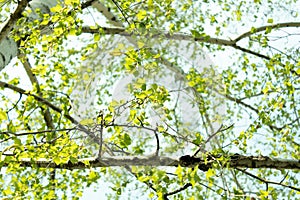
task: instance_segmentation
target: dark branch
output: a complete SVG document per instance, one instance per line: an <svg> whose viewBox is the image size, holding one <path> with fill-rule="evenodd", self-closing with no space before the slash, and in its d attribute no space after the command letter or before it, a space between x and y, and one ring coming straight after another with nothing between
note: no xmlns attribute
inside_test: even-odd
<svg viewBox="0 0 300 200"><path fill-rule="evenodd" d="M0 32L0 43L10 32L13 28L18 19L20 19L22 17L22 13L25 9L30 1L28 0L22 0L21 2L20 0L16 9L12 15L11 14L10 18Z"/></svg>
<svg viewBox="0 0 300 200"><path fill-rule="evenodd" d="M83 3L82 2L81 9L84 9L90 6L95 2L98 0L89 0L87 1Z"/></svg>
<svg viewBox="0 0 300 200"><path fill-rule="evenodd" d="M87 134L95 143L99 144L99 142L100 140L84 126L82 125L70 115L67 113L62 112L64 111L58 107L54 105L50 102L43 98L35 94L33 94L23 89L7 83L2 81L0 81L0 87L7 88L14 91L25 95L34 97L35 100L47 106L55 111L60 113L64 113L64 115L64 117L71 121L73 124L77 125L79 129Z"/></svg>
<svg viewBox="0 0 300 200"><path fill-rule="evenodd" d="M243 169L235 168L238 170L244 173L249 176L258 180L267 184L271 184L278 185L289 188L293 190L295 190L300 192L300 188L298 188L288 185L282 184L280 181L280 183L272 181L266 180L251 173L246 171L247 170L241 170Z"/></svg>
<svg viewBox="0 0 300 200"><path fill-rule="evenodd" d="M158 156L159 154L160 144L159 143L159 139L158 135L156 131L154 131L155 136L157 145L156 144L156 149L155 156Z"/></svg>
<svg viewBox="0 0 300 200"><path fill-rule="evenodd" d="M260 168L283 169L300 169L300 161L298 160L277 159L268 157L266 156L245 156L237 154L233 154L235 155L228 156L226 161L226 159L222 161L218 161L218 163L220 163L224 166L233 167ZM185 155L179 158L179 165L183 166L184 167L194 167L198 165L198 168L203 171L207 171L212 165L212 163L216 162L217 158L221 157L221 155L213 156L208 156L207 160L205 160L201 158L195 157L189 155ZM223 156L226 158L226 155Z"/></svg>
<svg viewBox="0 0 300 200"><path fill-rule="evenodd" d="M64 129L57 129L49 130L45 130L30 132L17 133L9 132L0 132L0 134L11 134L18 137L19 136L29 135L33 135L45 133L55 132L66 131L76 130L76 128L66 128Z"/></svg>
<svg viewBox="0 0 300 200"><path fill-rule="evenodd" d="M167 196L173 195L178 193L186 189L191 186L193 185L190 183L185 184L183 187L182 187L172 192L170 192L166 194L163 195L164 200L167 200L168 199Z"/></svg>

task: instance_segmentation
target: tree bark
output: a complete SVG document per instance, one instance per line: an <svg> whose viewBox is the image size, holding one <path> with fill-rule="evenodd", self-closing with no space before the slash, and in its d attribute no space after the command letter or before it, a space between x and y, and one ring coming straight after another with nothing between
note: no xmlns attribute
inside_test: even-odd
<svg viewBox="0 0 300 200"><path fill-rule="evenodd" d="M29 159L24 158L18 161L14 161L10 160L7 162L4 160L2 160L2 166L6 166L12 162L16 162L25 167L51 168L64 169L83 169L93 167L113 167L117 166L121 167L128 166L171 166L175 167L179 166L186 167L195 167L196 165L200 166L199 169L206 171L215 162L221 163L223 167L236 168L236 167L243 168L257 168L284 169L300 169L300 160L278 159L272 158L265 156L249 156L235 155L223 161L210 159L206 163L204 160L190 156L183 156L179 158L158 156L123 156L105 157L101 157L101 159L93 158L79 159L78 162L72 163L70 162L63 164L56 165L53 161L44 159L40 159L33 161ZM207 169L205 170L201 168L205 167L206 165Z"/></svg>

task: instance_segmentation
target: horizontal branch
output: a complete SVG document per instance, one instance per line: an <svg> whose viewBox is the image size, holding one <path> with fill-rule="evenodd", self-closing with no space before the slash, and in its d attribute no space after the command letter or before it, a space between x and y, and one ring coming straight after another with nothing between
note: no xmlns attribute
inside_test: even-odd
<svg viewBox="0 0 300 200"><path fill-rule="evenodd" d="M227 166L233 168L239 167L246 168L259 168L282 169L300 169L300 160L293 160L285 159L271 158L267 156L244 156L239 154L235 154L226 158L226 155L224 155L225 159L217 161L223 165L221 166ZM200 170L201 168L204 172L205 171L212 167L212 163L216 162L217 158L222 156L219 155L215 157L213 156L208 156L211 158L207 158L206 163L203 159L195 157L188 155L187 155L180 157L179 162L181 166L191 167L195 167L197 164Z"/></svg>
<svg viewBox="0 0 300 200"><path fill-rule="evenodd" d="M143 37L155 38L162 37L167 39L174 40L192 41L201 42L217 45L225 46L229 46L240 51L254 55L267 60L270 60L271 58L263 54L242 47L238 45L236 41L217 38L211 37L207 35L198 37L195 37L191 35L182 33L177 33L171 34L167 32L161 32L155 31L155 34L149 34ZM117 34L129 38L135 34L126 32L125 28L113 28L105 27L99 28L102 30L97 29L93 29L89 27L83 27L81 32L94 34L95 33L103 33L108 35L112 35Z"/></svg>
<svg viewBox="0 0 300 200"><path fill-rule="evenodd" d="M156 33L151 35L147 35L147 36L152 38L156 38L160 36L163 36L168 39L181 40L193 40L213 44L229 46L233 46L237 44L237 42L256 33L264 31L269 28L279 28L296 27L300 27L300 22L288 22L284 23L280 23L271 25L262 26L257 28L254 28L254 30L245 32L233 40L229 40L211 37L206 36L200 37L195 37L189 34L177 33L172 34L164 32L154 31ZM106 34L112 35L114 34L118 34L124 36L131 36L134 34L126 32L125 28L121 28L113 27L114 28L106 27L102 27L101 30ZM83 27L82 30L85 33L99 33L99 29L92 29L89 27ZM244 49L239 49L242 50Z"/></svg>
<svg viewBox="0 0 300 200"><path fill-rule="evenodd" d="M231 46L235 45L235 42L231 40L228 40L210 37L205 36L203 37L195 37L191 35L182 33L177 33L171 34L167 32L164 32L154 31L155 34L150 34L143 37L147 37L154 38L163 37L167 39L180 40L196 41L209 43L212 44L222 45ZM125 28L113 27L114 28L106 27L101 27L99 32L99 29L96 29L85 26L86 27L82 27L82 32L94 34L95 33L103 33L108 35L112 35L117 34L123 36L130 37L134 35L134 33L132 33L126 32Z"/></svg>
<svg viewBox="0 0 300 200"><path fill-rule="evenodd" d="M112 167L116 166L120 167L131 166L153 166L157 167L162 166L170 166L177 167L179 164L183 167L194 167L198 165L202 167L205 166L208 168L206 170L211 167L212 162L216 161L212 160L205 163L202 159L189 156L183 156L178 159L173 157L147 156L114 156L112 157L102 157L99 159L95 158L79 159L78 162L74 163L69 162L65 164L61 164L57 165L52 160L41 159L34 161L28 158L28 159L23 158L19 161L14 161L19 163L21 166L26 167L50 168L69 169L83 169L93 167ZM277 159L273 159L265 156L250 156L234 155L228 160L223 162L224 166L228 164L228 167L234 168L238 167L247 168L259 168L282 169L300 169L300 161L296 160ZM13 161L10 158L9 161L2 160L4 166L6 166Z"/></svg>
<svg viewBox="0 0 300 200"><path fill-rule="evenodd" d="M281 23L270 25L262 26L249 31L242 34L233 40L229 40L218 38L211 37L207 35L196 37L189 34L179 33L175 33L171 34L167 32L158 31L156 30L152 33L143 37L147 37L154 38L163 37L167 39L178 40L192 41L203 42L211 44L226 46L229 46L243 52L251 54L267 60L272 59L268 56L242 47L237 44L239 41L254 34L259 32L264 31L269 28L277 28L296 27L300 27L300 22L287 22L285 23ZM122 36L129 37L133 36L135 34L126 32L125 28L115 27L112 28L108 27L101 27L99 32L99 29L93 29L89 27L82 27L82 32L86 33L90 33L92 34L101 32L105 34L112 35L117 34Z"/></svg>
<svg viewBox="0 0 300 200"><path fill-rule="evenodd" d="M75 127L73 128L56 129L44 130L39 131L35 131L27 132L17 133L9 131L7 131L1 132L0 130L0 134L12 135L16 137L27 135L33 135L47 133L56 132L67 131L78 130Z"/></svg>

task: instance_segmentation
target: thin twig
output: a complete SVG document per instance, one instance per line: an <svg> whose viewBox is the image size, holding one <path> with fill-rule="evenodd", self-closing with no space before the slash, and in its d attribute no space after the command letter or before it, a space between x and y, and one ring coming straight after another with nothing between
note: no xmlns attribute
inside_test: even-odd
<svg viewBox="0 0 300 200"><path fill-rule="evenodd" d="M20 95L18 101L14 104L12 108L11 108L6 112L8 113L15 108L16 108L17 104L21 101L22 98L22 94L18 94Z"/></svg>
<svg viewBox="0 0 300 200"><path fill-rule="evenodd" d="M208 143L211 139L219 133L227 130L233 127L234 124L231 124L230 126L223 128L223 124L221 124L221 125L217 131L208 137L206 141L201 145L200 146L193 155L194 156L196 156L200 151L204 150L203 147L204 145Z"/></svg>
<svg viewBox="0 0 300 200"><path fill-rule="evenodd" d="M178 193L186 189L191 186L193 185L190 183L185 184L183 187L182 187L172 192L167 193L163 195L164 200L165 200L169 199L167 197Z"/></svg>
<svg viewBox="0 0 300 200"><path fill-rule="evenodd" d="M125 20L128 24L129 26L130 24L130 23L125 15L125 14L123 10L119 4L114 0L111 1L116 5L116 6L121 13Z"/></svg>
<svg viewBox="0 0 300 200"><path fill-rule="evenodd" d="M100 130L100 142L99 140L100 144L99 149L98 158L101 158L102 154L103 140L103 134L104 122L105 124L104 119L104 115L102 109L97 117L101 119Z"/></svg>
<svg viewBox="0 0 300 200"><path fill-rule="evenodd" d="M254 30L248 31L242 34L232 41L237 42L241 40L254 34L259 32L266 31L268 29L280 28L293 27L300 27L300 22L286 22L284 23L280 23L269 25L262 26L257 28L252 29Z"/></svg>
<svg viewBox="0 0 300 200"><path fill-rule="evenodd" d="M237 170L242 172L249 176L265 183L274 184L274 185L278 185L289 188L293 190L295 190L300 192L300 188L298 188L291 186L276 182L272 181L266 180L251 173L246 171L246 169L235 168L237 169Z"/></svg>
<svg viewBox="0 0 300 200"><path fill-rule="evenodd" d="M158 135L156 131L154 131L155 136L157 145L156 146L156 150L155 155L158 156L159 154L160 144L159 143L159 139Z"/></svg>
<svg viewBox="0 0 300 200"><path fill-rule="evenodd" d="M34 135L44 133L54 132L55 130L55 132L66 131L76 130L78 128L73 127L75 128L71 128L57 129L43 130L39 131L29 132L18 133L6 132L0 132L2 134L11 134L18 137L19 136L30 135Z"/></svg>
<svg viewBox="0 0 300 200"><path fill-rule="evenodd" d="M54 105L50 102L43 98L37 95L23 89L13 85L7 83L2 81L0 81L0 87L6 88L17 92L25 95L34 97L35 100L47 106L57 112L62 113L63 113L64 117L71 121L73 124L77 125L79 129L89 135L95 143L99 144L99 139L84 126L82 125L70 115L68 113L64 113L63 110L60 108Z"/></svg>

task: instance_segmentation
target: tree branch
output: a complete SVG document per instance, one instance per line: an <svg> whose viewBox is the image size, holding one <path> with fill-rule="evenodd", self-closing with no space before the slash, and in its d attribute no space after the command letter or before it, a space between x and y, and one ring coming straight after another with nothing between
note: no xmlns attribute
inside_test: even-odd
<svg viewBox="0 0 300 200"><path fill-rule="evenodd" d="M172 192L167 193L163 195L163 198L166 200L168 199L167 196L170 196L178 193L186 189L191 186L193 185L190 183L188 183L186 184L182 187Z"/></svg>
<svg viewBox="0 0 300 200"><path fill-rule="evenodd" d="M258 180L267 184L271 184L278 185L292 189L300 192L300 188L298 188L288 185L282 184L280 181L280 183L272 181L266 180L253 174L242 169L236 168L237 170L242 172L249 176Z"/></svg>
<svg viewBox="0 0 300 200"><path fill-rule="evenodd" d="M33 87L36 86L37 90L37 94L41 97L42 97L42 93L41 91L39 82L35 74L33 74L31 65L29 62L28 58L23 54L19 54L18 57L22 63L27 74L27 75L29 78ZM44 118L45 121L48 128L49 129L55 129L55 128L51 114L48 108L44 109L44 108L40 106L40 108L43 114ZM54 138L54 134L52 137Z"/></svg>
<svg viewBox="0 0 300 200"><path fill-rule="evenodd" d="M157 133L155 130L154 132L156 140L156 147L155 156L158 156L159 154L160 147L158 134Z"/></svg>
<svg viewBox="0 0 300 200"><path fill-rule="evenodd" d="M242 34L235 39L233 41L237 43L239 41L247 37L251 36L251 35L259 32L266 31L268 29L278 28L295 27L300 27L300 22L287 22L283 23L279 23L271 25L267 25L256 28L252 29L254 30L248 31Z"/></svg>
<svg viewBox="0 0 300 200"><path fill-rule="evenodd" d="M236 167L255 168L259 168L282 169L300 169L300 160L293 160L283 159L271 158L267 156L245 156L237 154L228 157L228 159L222 160L215 159L221 156L220 155L216 156L215 157L211 156L206 160L200 159L202 158L194 157L189 155L185 155L179 158L179 165L183 166L184 167L194 167L198 165L198 168L204 171L207 171L212 165L212 163L217 162L223 165L224 166L228 165L227 166L232 168Z"/></svg>
<svg viewBox="0 0 300 200"><path fill-rule="evenodd" d="M0 144L9 140L14 139L12 138L26 135L33 135L45 133L49 133L65 131L79 130L76 128L66 128L64 129L58 129L50 130L46 130L31 132L14 133L12 132L0 132L0 134L10 135L14 135L13 136L6 138L0 141Z"/></svg>
<svg viewBox="0 0 300 200"><path fill-rule="evenodd" d="M20 0L16 9L13 14L12 13L9 19L5 25L0 32L0 44L4 38L8 35L13 28L13 27L18 19L22 17L22 13L25 9L30 1L31 0Z"/></svg>
<svg viewBox="0 0 300 200"><path fill-rule="evenodd" d="M164 32L155 31L155 34L149 34L142 37L155 38L162 37L167 39L174 40L192 41L201 42L218 45L225 46L229 46L236 49L241 51L247 53L257 56L264 59L270 60L270 57L260 53L244 48L236 44L238 43L233 40L229 40L211 37L207 36L199 37L195 37L191 35L182 33L176 33L172 34ZM117 34L122 36L129 37L133 36L135 34L126 32L125 28L117 28L101 27L104 34L112 35ZM99 33L99 29L92 29L89 27L83 27L81 32L94 34L95 33Z"/></svg>
<svg viewBox="0 0 300 200"><path fill-rule="evenodd" d="M38 131L28 132L17 133L9 132L0 132L0 134L11 134L17 137L27 135L33 135L45 133L58 132L63 131L67 131L78 130L75 128L63 128L65 129L61 129L45 130Z"/></svg>
<svg viewBox="0 0 300 200"><path fill-rule="evenodd" d="M300 22L288 22L284 23L280 23L271 25L262 26L257 28L254 28L254 30L246 32L242 34L235 39L233 40L229 40L211 37L206 35L202 37L195 37L189 34L177 33L172 34L164 32L158 31L154 31L157 33L155 34L147 35L147 37L156 38L160 36L162 36L168 39L178 40L182 40L203 42L207 43L212 44L227 46L234 48L243 52L251 54L267 60L268 60L272 59L268 56L237 45L239 41L254 34L259 32L264 31L269 28L275 28L296 27L300 27ZM127 33L124 28L114 28L102 27L103 30L105 34L118 34L124 36L129 37L133 35L132 33ZM88 27L83 27L83 32L88 33L98 33L99 31L95 29L92 29ZM120 23L116 23L118 24L113 24L120 26ZM112 18L111 15L110 18Z"/></svg>
<svg viewBox="0 0 300 200"><path fill-rule="evenodd" d="M121 167L130 166L170 166L177 167L179 164L183 167L194 167L197 165L207 166L207 168L210 168L213 162L217 162L214 160L210 160L206 162L199 158L194 158L190 156L183 156L178 159L177 158L160 156L117 156L96 158L92 158L80 159L75 163L69 162L65 164L56 165L52 160L46 159L42 159L32 160L32 158L24 158L17 161L10 160L6 161L2 155L2 160L3 166L7 166L9 163L14 162L19 163L21 166L26 167L50 168L69 169L83 169L93 167L112 167L117 166ZM300 160L273 159L265 156L251 156L233 155L232 158L226 161L219 161L221 164L226 165L231 168L241 167L244 168L260 168L283 169L300 169ZM182 157L190 157L188 163L183 161Z"/></svg>
<svg viewBox="0 0 300 200"><path fill-rule="evenodd" d="M90 6L92 6L92 4L93 4L98 0L89 0L81 4L81 9L84 9Z"/></svg>
<svg viewBox="0 0 300 200"><path fill-rule="evenodd" d="M55 111L60 113L64 113L63 116L67 118L69 120L74 124L78 126L79 129L87 134L95 143L100 144L99 141L100 141L98 137L91 132L84 126L80 124L80 123L67 113L63 112L63 110L56 106L51 103L45 99L35 94L30 93L30 91L26 91L23 89L7 83L2 81L0 81L0 87L7 88L14 91L25 95L34 97L35 100L47 106Z"/></svg>

